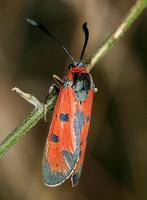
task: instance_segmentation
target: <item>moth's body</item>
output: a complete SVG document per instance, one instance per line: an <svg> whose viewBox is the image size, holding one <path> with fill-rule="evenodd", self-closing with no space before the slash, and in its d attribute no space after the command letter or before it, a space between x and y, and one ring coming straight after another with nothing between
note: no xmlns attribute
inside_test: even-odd
<svg viewBox="0 0 147 200"><path fill-rule="evenodd" d="M56 186L60 184L64 181L71 176L72 184L74 186L78 183L80 176L85 152L87 136L90 122L91 110L93 97L94 87L92 78L84 64L79 63L76 67L74 64L69 65L69 70L67 74L64 79L63 84L61 88L54 111L52 120L47 140L44 156L42 167L43 180L46 185L51 186Z"/></svg>

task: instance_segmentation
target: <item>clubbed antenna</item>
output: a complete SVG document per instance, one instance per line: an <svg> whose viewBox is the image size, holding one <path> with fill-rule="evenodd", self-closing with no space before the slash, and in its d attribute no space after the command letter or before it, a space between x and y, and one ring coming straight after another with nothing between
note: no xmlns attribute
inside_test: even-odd
<svg viewBox="0 0 147 200"><path fill-rule="evenodd" d="M80 60L82 60L85 52L86 47L88 42L89 36L89 31L87 27L87 23L85 22L82 27L85 37L85 39L83 47L81 53Z"/></svg>
<svg viewBox="0 0 147 200"><path fill-rule="evenodd" d="M71 54L67 49L68 48L64 47L60 40L56 39L56 38L48 29L48 28L41 23L32 19L28 18L27 17L26 21L33 26L39 29L53 39L60 47L64 49L64 50L69 56L73 61L75 60Z"/></svg>

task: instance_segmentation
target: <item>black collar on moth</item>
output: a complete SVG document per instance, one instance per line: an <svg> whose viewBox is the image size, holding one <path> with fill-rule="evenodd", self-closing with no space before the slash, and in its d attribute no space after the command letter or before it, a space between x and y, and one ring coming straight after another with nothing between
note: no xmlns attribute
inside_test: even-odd
<svg viewBox="0 0 147 200"><path fill-rule="evenodd" d="M68 64L68 70L72 69L76 67L81 68L86 68L86 64L80 60L74 60L73 63L72 62L69 66Z"/></svg>

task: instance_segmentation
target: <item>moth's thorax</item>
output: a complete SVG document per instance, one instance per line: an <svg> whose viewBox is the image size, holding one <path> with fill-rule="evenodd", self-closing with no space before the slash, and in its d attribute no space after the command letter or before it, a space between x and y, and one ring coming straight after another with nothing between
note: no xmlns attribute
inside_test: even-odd
<svg viewBox="0 0 147 200"><path fill-rule="evenodd" d="M89 68L88 65L85 64L80 62L76 62L78 63L73 63L70 65L69 66L67 74L65 77L63 86L64 88L71 87L74 92L76 100L80 102L86 101L88 97L90 90L94 91L93 90L94 86L92 78L89 72ZM78 65L73 65L76 64Z"/></svg>
<svg viewBox="0 0 147 200"><path fill-rule="evenodd" d="M67 79L71 81L74 81L76 75L76 77L77 77L83 74L84 77L84 74L89 74L87 68L83 68L75 67L71 69L70 69L67 74Z"/></svg>

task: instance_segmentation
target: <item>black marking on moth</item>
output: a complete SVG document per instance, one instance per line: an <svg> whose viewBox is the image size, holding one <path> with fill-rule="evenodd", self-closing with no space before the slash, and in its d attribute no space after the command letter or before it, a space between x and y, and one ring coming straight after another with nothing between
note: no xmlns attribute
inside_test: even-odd
<svg viewBox="0 0 147 200"><path fill-rule="evenodd" d="M84 114L81 110L80 112L76 112L74 116L74 119L73 126L76 137L76 153L79 157L80 149L80 135L82 130L84 126L84 122L85 124L84 119Z"/></svg>
<svg viewBox="0 0 147 200"><path fill-rule="evenodd" d="M57 136L54 132L51 136L51 138L52 142L57 143L59 142L59 136Z"/></svg>
<svg viewBox="0 0 147 200"><path fill-rule="evenodd" d="M92 82L93 82L91 77L90 74L86 73L74 73L73 76L74 74L73 80L74 80L73 82L73 86L72 86L75 92L75 94L78 100L81 102L87 99L88 93L92 86Z"/></svg>
<svg viewBox="0 0 147 200"><path fill-rule="evenodd" d="M84 126L84 112L80 111L78 112L76 112L74 118L75 116L74 122L74 126L75 132L79 134L79 136Z"/></svg>
<svg viewBox="0 0 147 200"><path fill-rule="evenodd" d="M69 114L67 113L60 113L60 116L59 117L61 121L65 122L69 121Z"/></svg>

